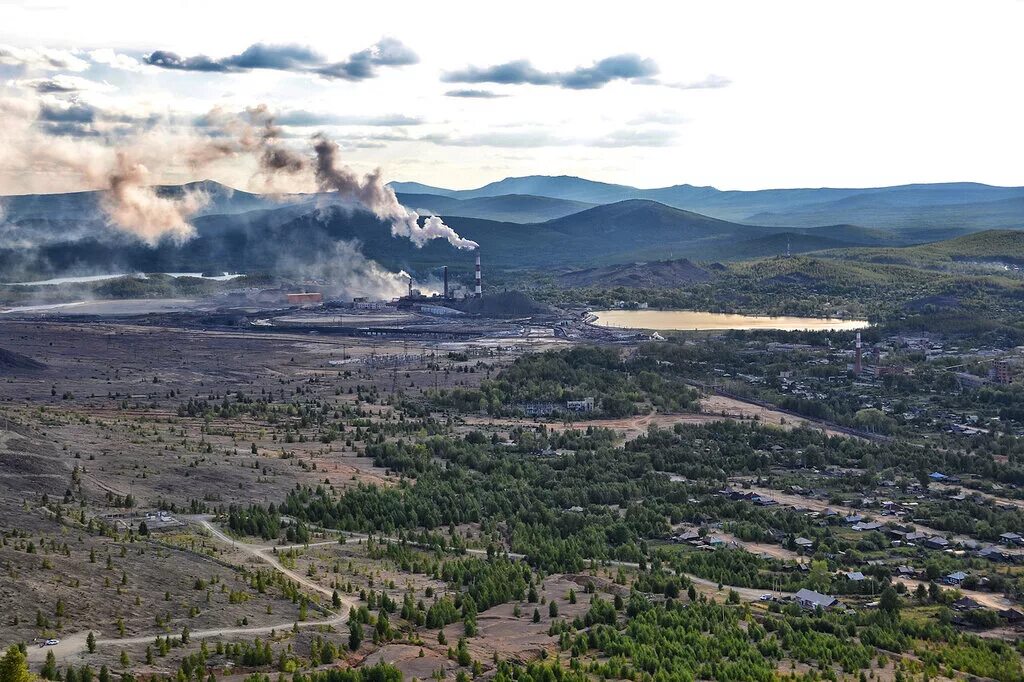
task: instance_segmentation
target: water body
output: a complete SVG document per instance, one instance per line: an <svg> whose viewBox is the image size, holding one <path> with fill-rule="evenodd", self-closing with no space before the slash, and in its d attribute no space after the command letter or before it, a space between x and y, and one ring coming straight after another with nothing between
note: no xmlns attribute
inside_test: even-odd
<svg viewBox="0 0 1024 682"><path fill-rule="evenodd" d="M791 331L823 331L856 330L869 327L869 322L862 320L848 320L832 318L811 318L788 316L774 317L678 310L661 311L655 310L606 310L593 312L597 317L595 324L603 326L664 331L710 330L744 330L767 329Z"/></svg>
<svg viewBox="0 0 1024 682"><path fill-rule="evenodd" d="M37 281L5 283L4 286L43 286L95 282L116 279L129 276L139 279L147 279L146 275L142 273L131 274L127 273L114 274L83 276L70 276ZM241 277L243 274L235 274L225 273L215 276L205 276L201 273L181 272L174 273L159 273L173 278L188 277L219 281L226 281Z"/></svg>

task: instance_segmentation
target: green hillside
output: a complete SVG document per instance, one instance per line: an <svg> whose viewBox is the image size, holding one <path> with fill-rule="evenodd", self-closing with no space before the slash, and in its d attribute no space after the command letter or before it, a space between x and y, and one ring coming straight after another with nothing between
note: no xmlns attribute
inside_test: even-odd
<svg viewBox="0 0 1024 682"><path fill-rule="evenodd" d="M966 264L975 263L1014 266L1024 265L1024 232L1015 230L987 230L931 243L899 248L860 248L836 250L827 254L832 257L856 261L901 264L919 267L944 267L955 263Z"/></svg>

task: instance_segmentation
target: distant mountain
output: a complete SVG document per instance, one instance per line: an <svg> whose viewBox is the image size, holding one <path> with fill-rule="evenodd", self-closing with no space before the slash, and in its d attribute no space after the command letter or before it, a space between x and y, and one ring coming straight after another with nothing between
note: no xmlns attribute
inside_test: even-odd
<svg viewBox="0 0 1024 682"><path fill-rule="evenodd" d="M453 196L458 191L436 187L416 182L402 182L394 181L388 183L396 193L444 196Z"/></svg>
<svg viewBox="0 0 1024 682"><path fill-rule="evenodd" d="M9 219L0 232L0 281L25 281L36 277L132 271L159 272L192 271L295 272L315 274L327 266L346 267L335 245L340 240L358 242L364 254L387 267L424 274L444 264L469 273L473 264L470 254L457 252L447 242L435 240L422 247L391 235L389 227L365 212L319 207L321 197L298 194L284 203L208 182L194 185L160 188L167 195L200 188L212 197L205 213L193 219L198 236L183 245L163 243L152 249L107 225L98 207L99 193L24 196L5 199ZM492 272L504 270L557 272L622 263L684 259L691 261L734 260L849 247L888 247L926 240L926 234L948 235L950 230L923 228L903 233L838 224L801 229L743 224L673 207L648 199L631 199L594 206L572 199L519 194L462 198L430 194L402 194L405 205L438 213L463 236L481 243L485 268ZM565 177L562 184L566 191L584 186L589 182Z"/></svg>
<svg viewBox="0 0 1024 682"><path fill-rule="evenodd" d="M70 193L19 195L3 197L5 217L6 221L13 222L28 219L57 220L101 218L100 204L102 193L96 190ZM199 215L240 213L261 208L280 206L280 202L272 198L237 190L222 184L207 180L182 185L157 187L158 194L165 196L180 196L187 192L204 192L209 198L209 203L200 211Z"/></svg>
<svg viewBox="0 0 1024 682"><path fill-rule="evenodd" d="M949 229L973 230L997 228L1024 229L1024 195L988 201L974 201L959 203L947 194L931 194L919 195L921 202L931 198L936 204L913 203L905 193L893 191L854 196L826 203L757 213L748 217L749 221L767 225L792 226L807 226L819 224L837 216L843 216L843 220L867 227L908 230L942 227ZM975 193L966 191L964 198Z"/></svg>
<svg viewBox="0 0 1024 682"><path fill-rule="evenodd" d="M555 198L516 194L466 199L457 199L441 195L397 193L398 198L403 205L423 213L423 208L432 213L441 215L480 218L491 220L525 223L530 222L541 222L565 216L593 207L594 204Z"/></svg>
<svg viewBox="0 0 1024 682"><path fill-rule="evenodd" d="M955 227L972 230L1000 227L1024 228L1024 187L998 187L975 183L916 184L874 188L817 188L728 191L686 184L649 189L593 181L571 176L527 176L500 180L476 189L464 190L430 189L430 193L460 199L517 194L525 194L592 203L606 204L631 199L646 199L720 219L756 225L799 227L842 223L893 230Z"/></svg>
<svg viewBox="0 0 1024 682"><path fill-rule="evenodd" d="M182 245L165 242L152 249L106 227L101 232L79 231L72 240L53 234L33 248L19 246L0 249L0 281L23 281L38 275L122 271L231 271L256 272L279 271L317 273L327 266L345 267L334 247L337 240L358 241L364 254L392 270L403 269L422 274L446 264L454 266L453 275L471 273L472 257L437 239L420 248L406 239L393 237L388 227L369 214L333 208L317 210L300 203L242 213L201 216L193 220L198 236ZM481 243L485 268L491 271L569 269L614 263L684 257L697 261L712 253L727 259L739 243L777 233L777 229L735 224L643 200L631 200L597 207L545 222L517 223L453 216L445 220L464 236Z"/></svg>

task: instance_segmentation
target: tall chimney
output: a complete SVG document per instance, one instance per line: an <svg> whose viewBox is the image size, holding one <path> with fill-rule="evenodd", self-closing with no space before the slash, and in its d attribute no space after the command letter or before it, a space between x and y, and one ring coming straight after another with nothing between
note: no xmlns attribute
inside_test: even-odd
<svg viewBox="0 0 1024 682"><path fill-rule="evenodd" d="M477 252L475 268L475 297L479 298L482 297L481 263L480 252L478 248Z"/></svg>
<svg viewBox="0 0 1024 682"><path fill-rule="evenodd" d="M858 375L862 373L862 347L861 334L859 331L856 335L855 350L855 354L854 373Z"/></svg>
<svg viewBox="0 0 1024 682"><path fill-rule="evenodd" d="M446 264L443 268L443 297L446 301L449 297L448 276L448 267Z"/></svg>

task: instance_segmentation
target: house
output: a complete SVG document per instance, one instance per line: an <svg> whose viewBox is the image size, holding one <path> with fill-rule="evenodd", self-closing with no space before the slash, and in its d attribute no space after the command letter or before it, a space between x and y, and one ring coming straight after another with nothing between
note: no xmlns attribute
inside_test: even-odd
<svg viewBox="0 0 1024 682"><path fill-rule="evenodd" d="M933 549L944 550L948 548L950 543L944 538L939 536L928 537L924 542L925 546Z"/></svg>
<svg viewBox="0 0 1024 682"><path fill-rule="evenodd" d="M699 532L695 530L685 532L681 533L673 538L676 543L692 543L700 541L701 537Z"/></svg>
<svg viewBox="0 0 1024 682"><path fill-rule="evenodd" d="M854 514L843 517L844 523L849 524L857 524L863 521L864 517L858 514Z"/></svg>
<svg viewBox="0 0 1024 682"><path fill-rule="evenodd" d="M971 611L983 608L983 606L976 600L970 597L962 597L962 598L952 603L952 607L959 611Z"/></svg>
<svg viewBox="0 0 1024 682"><path fill-rule="evenodd" d="M1003 561L1008 558L1006 552L1000 548L995 546L987 546L978 552L979 557L993 561Z"/></svg>
<svg viewBox="0 0 1024 682"><path fill-rule="evenodd" d="M934 481L939 482L944 481L948 478L945 474L936 471L929 474L929 478Z"/></svg>
<svg viewBox="0 0 1024 682"><path fill-rule="evenodd" d="M860 582L866 580L867 578L861 571L857 571L855 572L846 572L844 575L847 580L855 582Z"/></svg>
<svg viewBox="0 0 1024 682"><path fill-rule="evenodd" d="M906 565L902 565L897 567L896 572L900 577L912 577L916 575L916 571L911 567Z"/></svg>
<svg viewBox="0 0 1024 682"><path fill-rule="evenodd" d="M814 544L814 541L810 539L802 537L797 537L794 542L797 547L801 549L805 549L809 550L813 548Z"/></svg>
<svg viewBox="0 0 1024 682"><path fill-rule="evenodd" d="M1024 544L1024 538L1019 534L1012 532L1009 532L1000 534L1000 539L1004 545L1010 546L1011 545L1015 545Z"/></svg>
<svg viewBox="0 0 1024 682"><path fill-rule="evenodd" d="M869 531L875 531L881 529L883 526L883 524L878 522L862 522L854 524L851 528L856 531L860 531L864 532Z"/></svg>
<svg viewBox="0 0 1024 682"><path fill-rule="evenodd" d="M794 596L794 600L803 608L813 610L818 608L827 609L832 608L840 603L834 596L825 595L802 587Z"/></svg>
<svg viewBox="0 0 1024 682"><path fill-rule="evenodd" d="M570 411L581 412L592 412L595 408L595 399L592 397L587 397L581 400L568 400L565 407Z"/></svg>
<svg viewBox="0 0 1024 682"><path fill-rule="evenodd" d="M961 585L968 576L968 574L962 571L958 571L949 574L942 578L941 582L948 585L957 586Z"/></svg>
<svg viewBox="0 0 1024 682"><path fill-rule="evenodd" d="M1024 613L1016 609L1011 608L1009 609L999 611L999 615L1009 623L1014 624L1024 622Z"/></svg>

